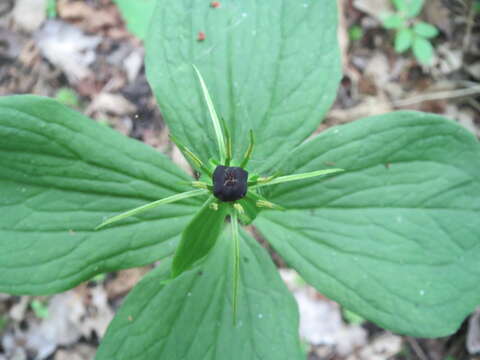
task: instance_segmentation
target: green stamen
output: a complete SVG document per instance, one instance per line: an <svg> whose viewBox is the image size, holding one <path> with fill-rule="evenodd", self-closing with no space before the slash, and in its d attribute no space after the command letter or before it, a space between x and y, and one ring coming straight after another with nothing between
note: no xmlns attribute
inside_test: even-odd
<svg viewBox="0 0 480 360"><path fill-rule="evenodd" d="M249 145L245 154L242 162L240 165L241 168L245 168L249 161L253 152L255 143L254 133L253 130L250 130L249 133L249 141L250 139Z"/></svg>
<svg viewBox="0 0 480 360"><path fill-rule="evenodd" d="M180 142L177 138L170 134L170 138L173 143L178 147L187 159L190 159L196 169L199 171L201 170L205 172L211 177L212 173L208 167L203 164L203 163L198 156L194 154L191 150Z"/></svg>
<svg viewBox="0 0 480 360"><path fill-rule="evenodd" d="M267 200L260 195L250 190L249 190L246 195L248 199L255 201L255 204L257 207L283 211L287 210L281 206Z"/></svg>
<svg viewBox="0 0 480 360"><path fill-rule="evenodd" d="M232 144L232 139L226 123L223 117L222 116L221 121L221 122L226 139L226 153L225 166L230 166L230 163L233 157Z"/></svg>
<svg viewBox="0 0 480 360"><path fill-rule="evenodd" d="M269 201L260 199L256 201L256 205L257 207L270 209L283 211L286 210L286 209L276 204Z"/></svg>
<svg viewBox="0 0 480 360"><path fill-rule="evenodd" d="M211 191L213 189L212 185L206 183L201 181L193 181L188 184L195 188L209 190Z"/></svg>

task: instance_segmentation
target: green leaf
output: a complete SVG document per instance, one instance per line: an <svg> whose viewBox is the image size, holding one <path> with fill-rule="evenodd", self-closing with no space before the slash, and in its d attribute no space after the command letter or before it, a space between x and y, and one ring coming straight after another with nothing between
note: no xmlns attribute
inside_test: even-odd
<svg viewBox="0 0 480 360"><path fill-rule="evenodd" d="M478 290L480 247L480 148L477 140L465 130L450 121L438 116L413 112L398 112L357 121L351 124L330 129L297 149L285 163L285 169L305 172L317 169L325 163L332 163L347 170L336 176L278 185L273 189L268 199L297 210L282 212L262 212L255 224L287 262L322 293L354 312L388 329L413 336L428 337L444 336L455 331L465 318L480 302L480 294Z"/></svg>
<svg viewBox="0 0 480 360"><path fill-rule="evenodd" d="M355 325L359 325L365 322L365 319L360 316L357 314L345 308L342 308L342 315L344 319L345 319L347 323Z"/></svg>
<svg viewBox="0 0 480 360"><path fill-rule="evenodd" d="M416 34L425 38L433 38L437 36L438 34L438 29L434 26L428 23L423 22L419 22L414 25L413 30Z"/></svg>
<svg viewBox="0 0 480 360"><path fill-rule="evenodd" d="M392 0L392 2L394 5L397 11L401 12L406 13L407 9L407 1L405 0Z"/></svg>
<svg viewBox="0 0 480 360"><path fill-rule="evenodd" d="M57 0L47 0L47 17L51 18L55 18L57 15Z"/></svg>
<svg viewBox="0 0 480 360"><path fill-rule="evenodd" d="M412 18L418 16L420 13L423 7L424 1L422 0L392 0L393 3L396 9L401 13L408 18Z"/></svg>
<svg viewBox="0 0 480 360"><path fill-rule="evenodd" d="M382 23L384 28L389 29L398 29L404 26L404 19L398 14L390 14L384 17L383 16Z"/></svg>
<svg viewBox="0 0 480 360"><path fill-rule="evenodd" d="M352 41L357 41L362 39L364 35L364 32L361 26L357 25L352 25L348 30L349 39Z"/></svg>
<svg viewBox="0 0 480 360"><path fill-rule="evenodd" d="M407 7L406 16L409 18L413 18L419 15L422 10L424 4L424 0L405 0Z"/></svg>
<svg viewBox="0 0 480 360"><path fill-rule="evenodd" d="M214 210L210 207L215 201L213 195L203 206L184 230L182 234L182 238L175 253L172 269L172 277L176 277L191 267L194 263L208 254L215 244L218 238L221 234L224 228L225 220L229 207L228 203L218 203L218 210Z"/></svg>
<svg viewBox="0 0 480 360"><path fill-rule="evenodd" d="M431 44L427 39L420 37L417 36L414 40L413 45L413 51L416 58L421 64L427 65L431 65L433 59L434 51L434 50Z"/></svg>
<svg viewBox="0 0 480 360"><path fill-rule="evenodd" d="M248 167L249 172L263 173L277 165L286 154L311 134L316 128L335 97L338 84L341 77L339 52L336 35L337 19L337 8L335 0L307 0L300 2L288 0L255 1L223 0L218 8L211 7L208 1L182 1L158 1L149 36L146 41L146 69L149 82L155 94L164 118L173 134L197 154L206 163L212 157L217 157L215 134L202 93L201 87L192 68L193 63L197 66L204 78L219 116L224 118L230 129L232 135L235 164L239 164L249 144L248 130L255 130L256 148ZM197 41L199 32L205 32L205 41Z"/></svg>
<svg viewBox="0 0 480 360"><path fill-rule="evenodd" d="M147 264L172 254L180 234L201 203L201 199L189 199L125 220L118 225L94 232L95 227L103 219L115 214L187 189L178 183L192 180L159 152L135 140L129 139L106 127L100 125L51 99L29 96L0 97L0 214L0 292L38 294L54 293L69 288L100 273Z"/></svg>
<svg viewBox="0 0 480 360"><path fill-rule="evenodd" d="M413 40L413 34L411 30L407 28L398 31L395 36L395 50L397 53L401 53L407 50L411 47Z"/></svg>
<svg viewBox="0 0 480 360"><path fill-rule="evenodd" d="M164 263L147 275L131 292L110 326L97 353L96 360L132 360L170 359L197 360L222 360L226 358L234 360L255 359L301 360L305 359L300 349L298 330L298 316L294 299L285 286L266 251L251 237L242 232L241 243L240 286L239 290L238 315L236 326L232 324L232 281L233 242L230 236L221 237L204 262L171 281L165 283L169 272L169 263Z"/></svg>
<svg viewBox="0 0 480 360"><path fill-rule="evenodd" d="M128 29L141 40L145 39L150 21L153 14L154 10L157 0L113 0L119 8L121 13L127 24Z"/></svg>
<svg viewBox="0 0 480 360"><path fill-rule="evenodd" d="M44 319L48 318L49 314L48 307L47 305L38 300L33 300L30 305L35 314L37 318Z"/></svg>

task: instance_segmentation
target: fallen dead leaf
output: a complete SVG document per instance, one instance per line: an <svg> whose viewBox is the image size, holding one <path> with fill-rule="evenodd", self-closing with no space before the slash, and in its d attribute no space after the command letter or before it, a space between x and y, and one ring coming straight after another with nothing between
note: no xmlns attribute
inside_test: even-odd
<svg viewBox="0 0 480 360"><path fill-rule="evenodd" d="M467 334L466 345L468 352L473 355L480 355L480 307L478 307L474 314L470 317L469 322Z"/></svg>
<svg viewBox="0 0 480 360"><path fill-rule="evenodd" d="M350 355L346 360L388 360L393 356L399 353L402 349L402 337L388 333L386 333L381 335L376 338L370 343L362 348L358 353L354 355Z"/></svg>
<svg viewBox="0 0 480 360"><path fill-rule="evenodd" d="M35 32L42 24L46 18L46 12L47 0L16 0L15 5L13 12L13 17L16 24L24 31L31 33Z"/></svg>
<svg viewBox="0 0 480 360"><path fill-rule="evenodd" d="M425 4L423 12L425 16L425 20L430 24L434 25L445 33L446 33L448 37L451 37L453 31L452 22L452 12L445 6L441 0L430 0L425 2Z"/></svg>
<svg viewBox="0 0 480 360"><path fill-rule="evenodd" d="M117 11L112 7L106 7L96 8L87 2L81 1L60 0L57 5L59 17L70 22L74 22L85 31L88 32L95 33L104 28L114 27L120 23L120 19Z"/></svg>
<svg viewBox="0 0 480 360"><path fill-rule="evenodd" d="M385 14L393 11L390 1L380 0L353 0L353 6L359 10L367 14L376 18L380 18Z"/></svg>
<svg viewBox="0 0 480 360"><path fill-rule="evenodd" d="M136 106L129 101L123 96L119 94L115 94L106 92L103 92L94 97L92 102L85 111L85 112L89 117L98 112L105 113L109 113L118 116L133 114L136 110Z"/></svg>
<svg viewBox="0 0 480 360"><path fill-rule="evenodd" d="M89 289L88 302L86 308L86 312L83 317L77 319L76 323L82 335L88 338L94 331L100 338L104 335L109 324L113 318L114 314L108 303L107 293L102 286L97 286Z"/></svg>
<svg viewBox="0 0 480 360"><path fill-rule="evenodd" d="M315 346L324 345L334 348L336 353L341 356L345 356L351 353L356 349L366 344L367 338L367 331L358 325L351 325L343 323L341 312L339 305L321 296L317 296L318 293L310 286L302 283L299 279L298 275L294 270L288 269L281 269L280 273L290 290L291 289L299 307L300 319L300 336L306 340L310 344Z"/></svg>
<svg viewBox="0 0 480 360"><path fill-rule="evenodd" d="M135 268L124 270L117 272L117 276L112 280L107 282L106 286L106 291L109 299L113 299L119 296L124 295L132 289L149 270L149 268L144 267L140 268Z"/></svg>
<svg viewBox="0 0 480 360"><path fill-rule="evenodd" d="M72 84L91 75L92 73L89 67L95 60L95 49L101 41L100 36L88 36L76 27L61 21L55 20L48 20L45 25L35 36L36 42L41 51L42 55L46 58L53 64L61 68Z"/></svg>
<svg viewBox="0 0 480 360"><path fill-rule="evenodd" d="M62 349L57 351L55 355L54 360L93 360L95 355L96 349L92 347L85 344L79 344L70 349L66 350Z"/></svg>
<svg viewBox="0 0 480 360"><path fill-rule="evenodd" d="M338 124L347 123L364 117L383 114L392 111L392 106L389 100L384 96L380 95L376 97L366 96L361 103L348 109L332 109L327 115L327 123L320 125L319 130L320 131L328 127L328 122L332 121Z"/></svg>
<svg viewBox="0 0 480 360"><path fill-rule="evenodd" d="M30 297L28 296L20 296L20 301L13 306L10 310L9 315L11 319L17 322L19 322L24 319L26 311L27 311L29 305Z"/></svg>

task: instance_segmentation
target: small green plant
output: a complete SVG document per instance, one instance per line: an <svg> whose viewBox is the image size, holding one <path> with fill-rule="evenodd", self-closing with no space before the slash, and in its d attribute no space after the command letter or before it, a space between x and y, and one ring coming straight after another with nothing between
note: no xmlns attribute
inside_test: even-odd
<svg viewBox="0 0 480 360"><path fill-rule="evenodd" d="M59 89L56 94L55 97L56 100L65 105L74 108L78 108L80 104L79 98L77 94L73 89L67 88L64 87Z"/></svg>
<svg viewBox="0 0 480 360"><path fill-rule="evenodd" d="M43 319L47 318L49 313L48 310L48 306L43 302L37 299L34 299L30 304L31 307L36 317Z"/></svg>
<svg viewBox="0 0 480 360"><path fill-rule="evenodd" d="M50 18L55 18L57 15L57 0L47 0L47 9L46 7L47 17Z"/></svg>
<svg viewBox="0 0 480 360"><path fill-rule="evenodd" d="M295 301L282 281L268 253L251 235L261 234L290 267L317 290L362 317L398 333L424 337L444 336L453 332L480 302L478 287L480 247L480 146L473 136L451 121L436 115L406 111L370 117L311 136L334 99L342 75L336 34L337 14L336 1L322 0L252 2L235 0L217 2L157 0L145 41L147 77L174 140L198 174L193 178L171 162L164 154L95 122L52 99L28 95L0 97L0 293L43 295L63 291L102 273L161 262L134 287L113 319L96 355L96 360L137 360L305 359L298 333L298 315Z"/></svg>
<svg viewBox="0 0 480 360"><path fill-rule="evenodd" d="M0 335L1 335L8 324L8 319L6 315L0 314Z"/></svg>
<svg viewBox="0 0 480 360"><path fill-rule="evenodd" d="M394 14L385 15L382 20L383 26L387 29L395 30L394 46L397 53L402 53L412 48L415 58L422 64L429 65L433 62L434 50L430 40L438 35L438 31L436 27L428 23L414 19L420 14L424 4L424 0L392 0L396 10Z"/></svg>
<svg viewBox="0 0 480 360"><path fill-rule="evenodd" d="M342 308L342 314L344 318L349 324L358 325L359 325L365 322L365 319L357 314L345 308Z"/></svg>
<svg viewBox="0 0 480 360"><path fill-rule="evenodd" d="M349 39L352 41L357 41L362 39L364 35L364 33L362 27L358 25L352 25L348 30Z"/></svg>

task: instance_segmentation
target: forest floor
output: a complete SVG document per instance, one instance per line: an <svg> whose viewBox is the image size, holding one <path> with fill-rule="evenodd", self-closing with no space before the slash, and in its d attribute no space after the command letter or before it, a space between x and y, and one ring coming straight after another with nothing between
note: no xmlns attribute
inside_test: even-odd
<svg viewBox="0 0 480 360"><path fill-rule="evenodd" d="M182 167L187 166L179 151L169 143L168 132L146 80L143 63L144 49L141 42L128 33L117 9L110 0L58 0L57 18L48 18L44 11L38 11L37 0L0 0L0 95L30 93L54 97L118 131L167 153ZM431 66L420 66L410 52L400 55L394 51L392 31L383 28L379 19L383 11L389 11L389 0L339 0L341 11L339 35L343 59L344 76L334 105L318 131L363 117L401 109L421 110L446 115L480 138L480 13L471 0L428 0L419 18L439 28L441 34L433 40L435 55ZM93 359L97 346L109 323L125 296L150 268L145 267L101 275L67 292L47 297L0 295L0 360L50 359L59 360L82 360ZM390 359L449 360L480 359L480 330L480 309L466 320L455 335L438 339L421 339L393 334L346 311L311 288L293 271L282 267L281 261L277 261L284 279L299 303L302 340L311 360L375 360Z"/></svg>

